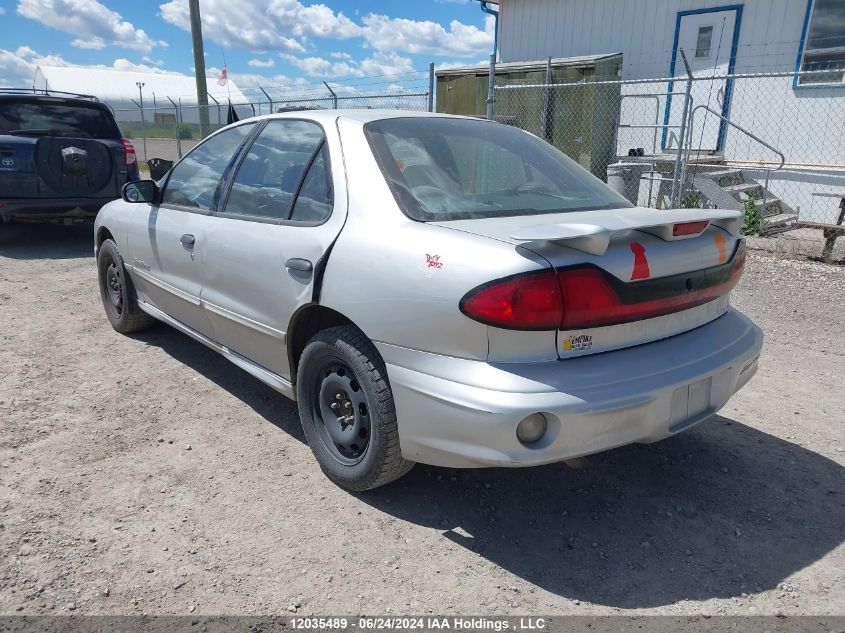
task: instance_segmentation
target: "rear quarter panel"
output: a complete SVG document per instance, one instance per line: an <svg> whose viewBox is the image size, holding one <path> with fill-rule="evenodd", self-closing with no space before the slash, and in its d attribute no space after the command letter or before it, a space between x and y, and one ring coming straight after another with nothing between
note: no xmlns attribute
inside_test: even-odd
<svg viewBox="0 0 845 633"><path fill-rule="evenodd" d="M373 341L462 358L488 359L488 327L470 319L460 312L459 303L464 294L480 284L515 273L549 267L544 259L529 250L496 240L410 220L400 210L371 152L360 123L341 118L339 122L349 194L349 212L346 224L331 252L323 279L320 303L340 312L350 319ZM554 354L554 332L526 333L526 339Z"/></svg>

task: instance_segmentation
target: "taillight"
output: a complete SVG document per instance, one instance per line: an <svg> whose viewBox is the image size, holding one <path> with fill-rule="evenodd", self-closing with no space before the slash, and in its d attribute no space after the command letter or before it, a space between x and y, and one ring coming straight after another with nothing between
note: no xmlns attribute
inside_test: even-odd
<svg viewBox="0 0 845 633"><path fill-rule="evenodd" d="M136 152L133 144L126 138L122 138L121 142L124 148L125 160L126 165L129 166L135 164L137 160Z"/></svg>
<svg viewBox="0 0 845 633"><path fill-rule="evenodd" d="M703 232L707 227L709 223L708 219L703 221L697 221L675 224L673 227L673 236L677 237L684 236L697 235Z"/></svg>
<svg viewBox="0 0 845 633"><path fill-rule="evenodd" d="M591 265L519 275L483 285L469 292L461 301L461 310L470 318L497 327L526 330L570 330L606 326L652 318L692 308L710 301L729 292L738 282L745 264L746 247L741 241L731 261L721 266L685 274L646 280L628 284Z"/></svg>
<svg viewBox="0 0 845 633"><path fill-rule="evenodd" d="M554 271L548 270L514 276L483 285L471 291L461 300L460 308L463 313L476 321L508 329L535 330L544 330L557 329L562 317L562 305L559 289Z"/></svg>

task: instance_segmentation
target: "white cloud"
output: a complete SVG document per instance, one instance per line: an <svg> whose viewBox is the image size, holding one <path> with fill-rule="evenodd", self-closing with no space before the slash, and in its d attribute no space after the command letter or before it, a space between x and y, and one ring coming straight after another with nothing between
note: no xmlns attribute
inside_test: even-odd
<svg viewBox="0 0 845 633"><path fill-rule="evenodd" d="M290 52L304 52L305 48L295 39L281 34L287 30L280 27L267 15L266 5L268 0L240 3L233 12L230 0L210 0L203 3L201 10L204 37L215 41L227 47L259 51L276 50ZM188 3L181 0L171 0L160 5L160 15L167 22L189 32L190 24Z"/></svg>
<svg viewBox="0 0 845 633"><path fill-rule="evenodd" d="M333 52L329 54L329 56L336 59L352 59L352 55L348 53L344 52Z"/></svg>
<svg viewBox="0 0 845 633"><path fill-rule="evenodd" d="M464 24L456 20L450 22L448 30L438 23L430 21L417 21L399 18L390 18L383 15L371 14L362 18L366 28L364 37L367 43L374 48L384 51L399 51L408 53L444 56L475 56L491 47L493 37L494 19L489 15L485 21L485 29L481 30L474 26Z"/></svg>
<svg viewBox="0 0 845 633"><path fill-rule="evenodd" d="M106 46L106 42L101 38L97 37L93 37L86 40L81 38L75 39L71 42L71 46L82 49L89 49L100 50Z"/></svg>
<svg viewBox="0 0 845 633"><path fill-rule="evenodd" d="M6 12L5 8L1 7L0 8L0 15L4 15Z"/></svg>
<svg viewBox="0 0 845 633"><path fill-rule="evenodd" d="M275 66L275 60L269 58L265 60L259 59L251 59L247 62L248 66L256 68L271 68Z"/></svg>
<svg viewBox="0 0 845 633"><path fill-rule="evenodd" d="M359 62L354 61L349 57L341 57L342 61L331 61L321 57L313 57L301 58L288 54L282 55L288 62L313 77L330 78L396 75L414 72L413 63L409 58L402 57L395 53L378 53Z"/></svg>
<svg viewBox="0 0 845 633"><path fill-rule="evenodd" d="M81 48L102 48L107 44L140 51L148 52L155 46L166 46L165 42L157 41L150 38L145 31L124 20L120 14L108 8L96 0L19 0L17 11L19 15L38 22L45 26L80 37L73 41L72 45Z"/></svg>
<svg viewBox="0 0 845 633"><path fill-rule="evenodd" d="M15 86L32 86L37 65L91 68L169 74L180 74L166 71L151 65L135 63L123 58L116 59L111 65L84 65L71 63L58 55L52 54L42 55L26 45L13 51L0 48L0 85Z"/></svg>
<svg viewBox="0 0 845 633"><path fill-rule="evenodd" d="M306 6L299 0L254 0L239 4L236 10L232 10L231 0L204 0L202 7L203 29L204 36L228 47L254 51L278 51L284 53L304 53L310 46L312 38L343 40L355 38L363 39L365 45L380 52L428 54L435 56L474 56L487 51L492 46L494 25L492 16L487 16L484 29L454 20L446 27L436 22L402 19L371 13L357 21L320 3ZM184 0L169 0L160 5L160 15L166 21L186 31L190 29L188 5Z"/></svg>

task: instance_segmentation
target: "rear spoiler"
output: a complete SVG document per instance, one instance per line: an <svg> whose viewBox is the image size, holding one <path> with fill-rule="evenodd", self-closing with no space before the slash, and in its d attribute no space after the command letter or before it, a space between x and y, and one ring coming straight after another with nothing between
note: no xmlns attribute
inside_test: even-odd
<svg viewBox="0 0 845 633"><path fill-rule="evenodd" d="M616 233L635 230L654 235L666 241L672 241L697 237L711 224L724 230L733 236L738 234L743 221L743 212L726 209L682 209L660 210L641 208L634 208L611 214L602 214L601 224L583 223L570 223L544 224L518 228L510 235L512 239L525 242L544 241L565 243L565 245L590 254L601 256L606 252L612 235ZM686 230L681 234L675 229L676 225L689 225L693 223L702 223L700 227L692 231Z"/></svg>

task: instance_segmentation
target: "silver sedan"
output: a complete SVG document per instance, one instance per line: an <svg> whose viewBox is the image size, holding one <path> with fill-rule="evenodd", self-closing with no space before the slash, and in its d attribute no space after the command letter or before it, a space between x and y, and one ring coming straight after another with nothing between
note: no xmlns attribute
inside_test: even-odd
<svg viewBox="0 0 845 633"><path fill-rule="evenodd" d="M108 319L117 332L137 331L160 320L205 344L297 403L307 441L326 476L349 490L369 490L402 476L417 462L450 467L530 466L568 459L635 442L650 442L671 436L711 416L754 375L762 345L762 331L729 305L729 294L742 273L745 257L740 214L729 210L655 210L635 207L556 149L526 132L497 123L442 115L353 110L292 113L250 119L222 129L199 144L160 181L129 183L120 199L103 208L95 223L95 248L102 299Z"/></svg>

